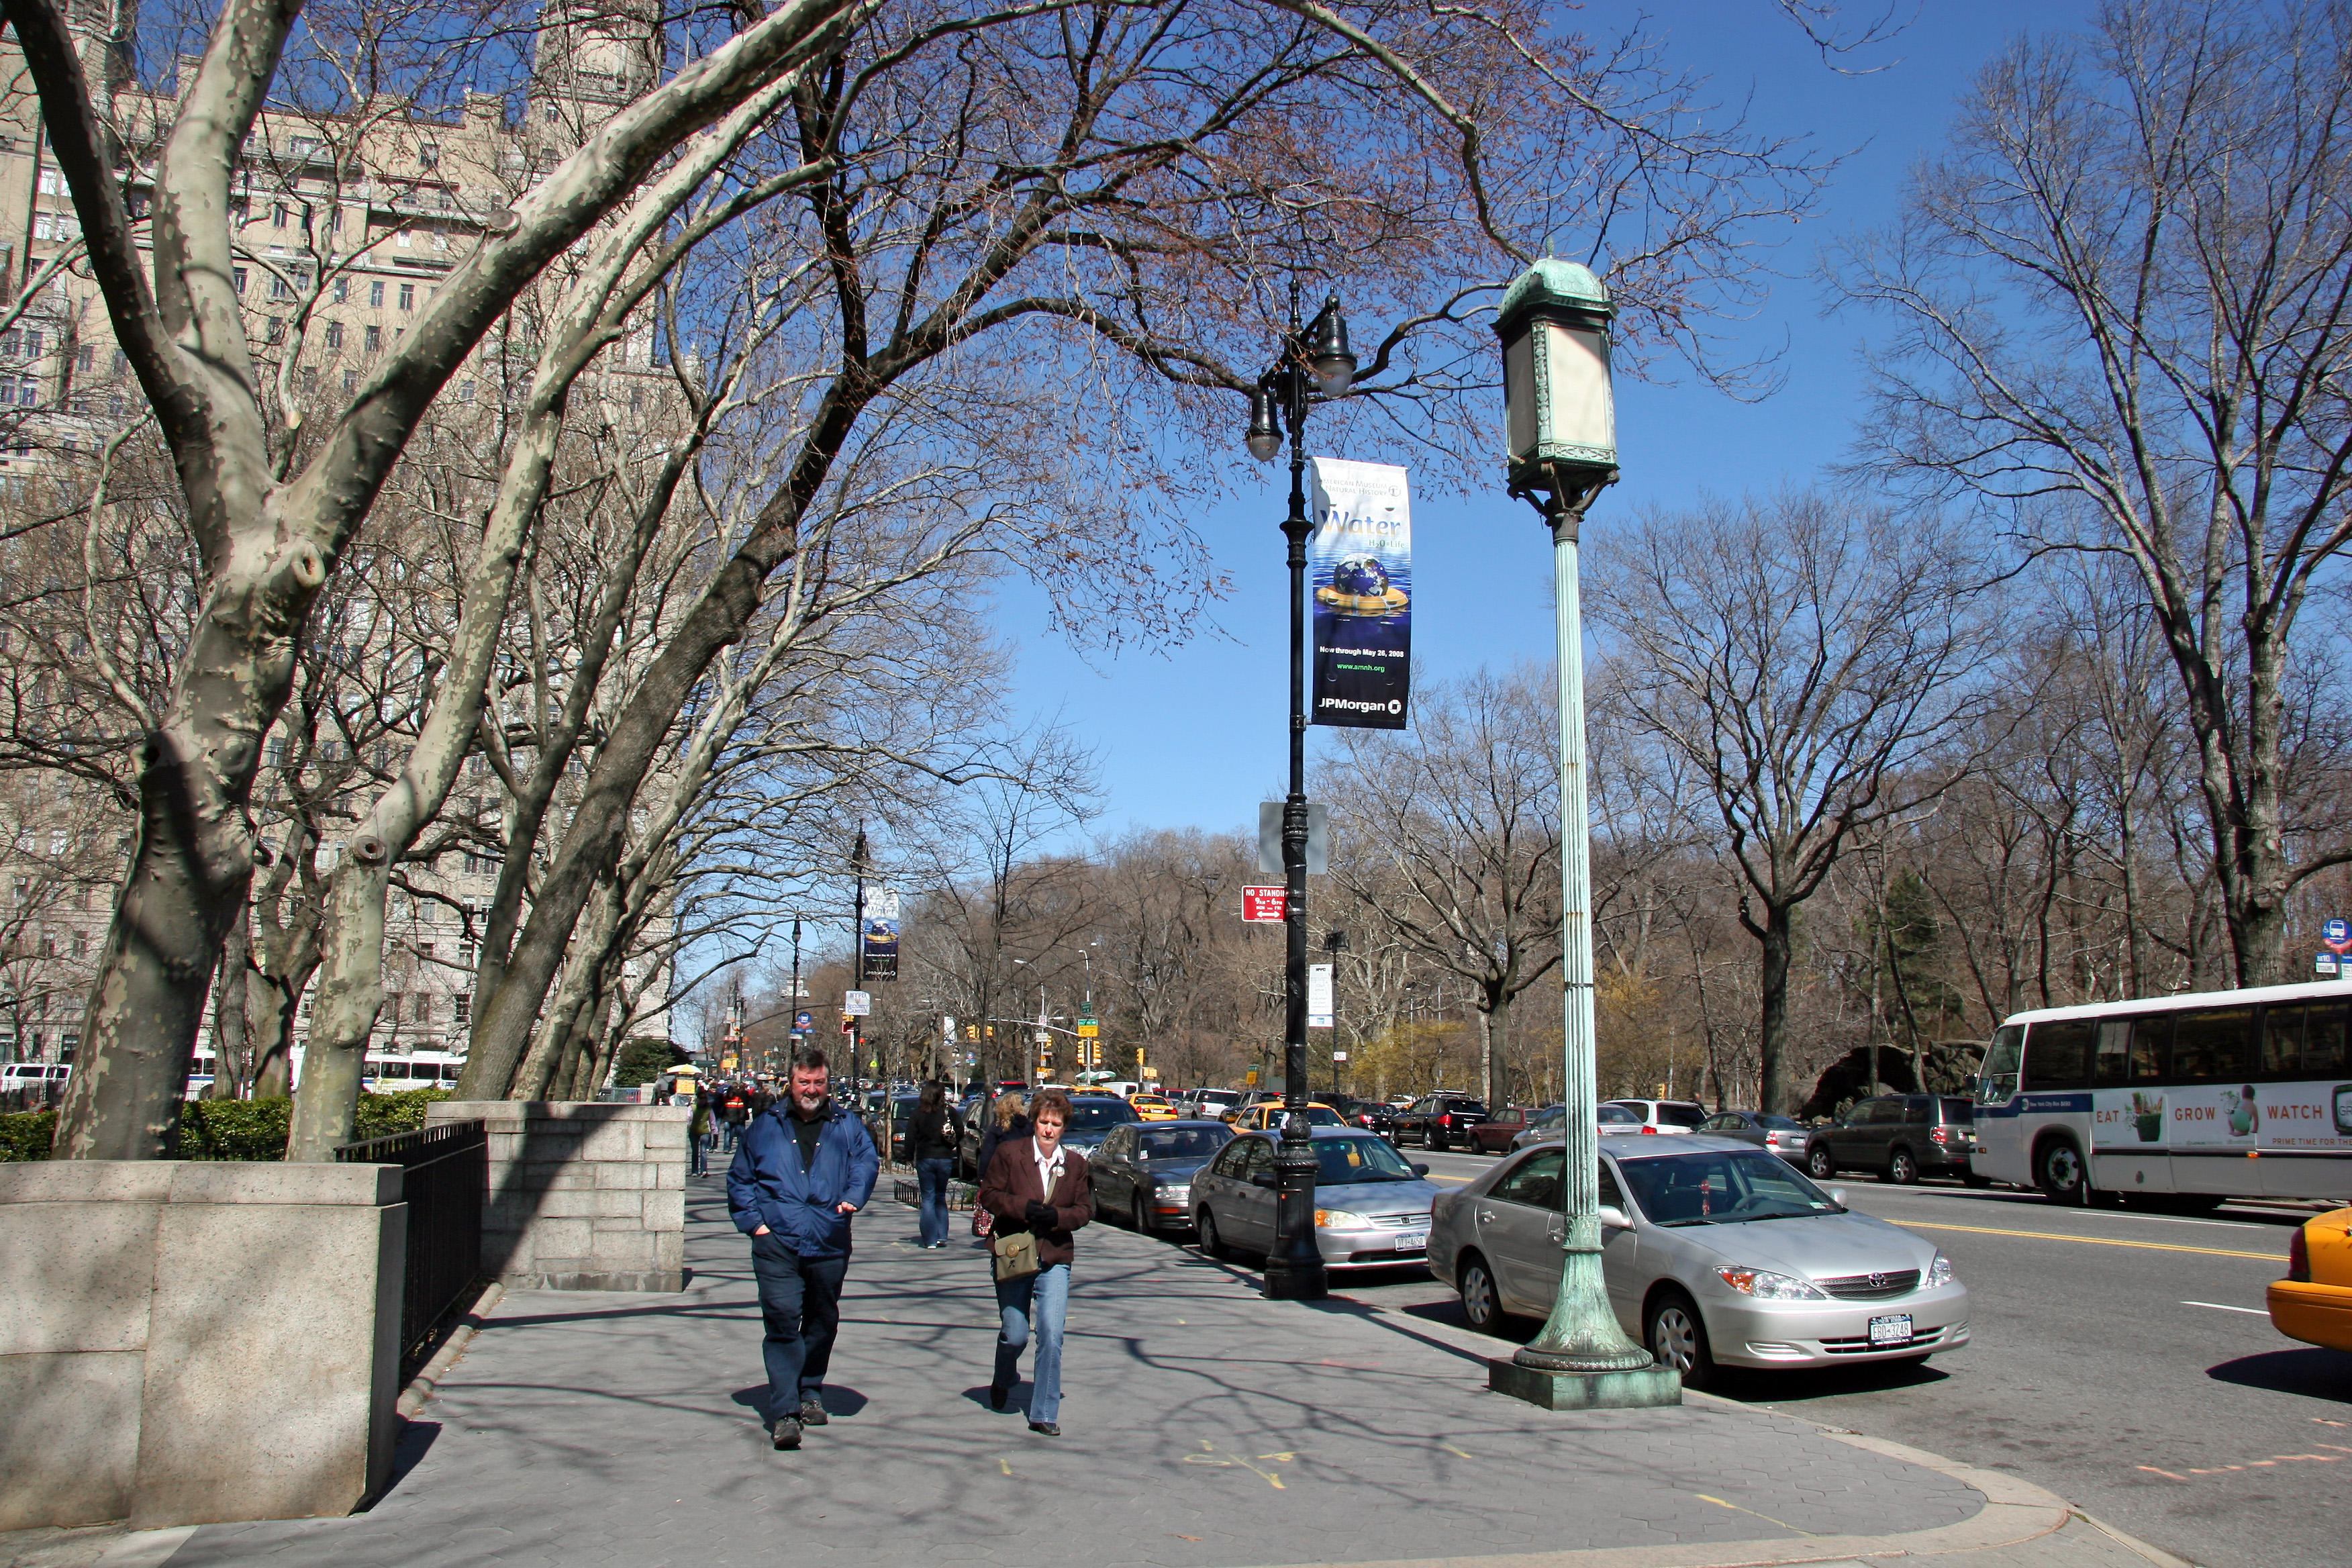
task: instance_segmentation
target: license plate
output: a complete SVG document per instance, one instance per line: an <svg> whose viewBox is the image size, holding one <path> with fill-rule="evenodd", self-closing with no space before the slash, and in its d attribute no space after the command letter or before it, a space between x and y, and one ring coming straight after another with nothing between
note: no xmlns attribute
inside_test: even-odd
<svg viewBox="0 0 2352 1568"><path fill-rule="evenodd" d="M1869 1340L1874 1346L1907 1344L1914 1338L1913 1317L1907 1314L1872 1317L1869 1322Z"/></svg>
<svg viewBox="0 0 2352 1568"><path fill-rule="evenodd" d="M1422 1231L1402 1233L1395 1237L1393 1243L1394 1249L1400 1251L1426 1249L1428 1232Z"/></svg>

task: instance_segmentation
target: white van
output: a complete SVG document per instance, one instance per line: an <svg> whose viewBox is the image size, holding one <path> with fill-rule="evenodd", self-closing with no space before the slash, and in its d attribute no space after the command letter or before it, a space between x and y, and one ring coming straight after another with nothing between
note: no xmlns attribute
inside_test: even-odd
<svg viewBox="0 0 2352 1568"><path fill-rule="evenodd" d="M39 1089L51 1084L61 1086L69 1077L72 1068L67 1064L12 1063L0 1066L0 1092Z"/></svg>

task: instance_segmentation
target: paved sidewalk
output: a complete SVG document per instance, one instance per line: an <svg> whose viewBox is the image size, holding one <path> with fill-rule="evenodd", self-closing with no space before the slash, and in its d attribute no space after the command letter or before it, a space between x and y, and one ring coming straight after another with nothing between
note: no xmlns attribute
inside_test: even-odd
<svg viewBox="0 0 2352 1568"><path fill-rule="evenodd" d="M1486 1393L1483 1358L1500 1343L1347 1303L1274 1304L1255 1295L1256 1277L1105 1226L1081 1233L1058 1441L1031 1435L1017 1410L998 1415L984 1405L994 1321L984 1256L960 1239L940 1252L914 1248L912 1211L884 1200L861 1218L827 1402L835 1418L794 1455L771 1452L760 1426L760 1322L745 1246L728 1225L716 1183L688 1184L688 1289L677 1296L521 1291L507 1294L408 1432L399 1483L369 1513L350 1519L221 1526L125 1538L108 1561L184 1568L262 1563L286 1568L722 1567L791 1562L1221 1568L1475 1561L1481 1568L1642 1568L1932 1557L1970 1568L2136 1568L2172 1561L2109 1534L2038 1489L1894 1447L1705 1399L1671 1411L1554 1414Z"/></svg>

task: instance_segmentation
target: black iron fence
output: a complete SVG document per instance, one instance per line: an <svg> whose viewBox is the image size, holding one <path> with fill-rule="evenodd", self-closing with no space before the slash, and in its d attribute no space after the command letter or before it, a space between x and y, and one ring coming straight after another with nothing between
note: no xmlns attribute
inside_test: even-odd
<svg viewBox="0 0 2352 1568"><path fill-rule="evenodd" d="M338 1147L339 1162L396 1164L404 1168L404 1192L408 1212L401 1337L404 1377L427 1357L441 1321L467 1298L481 1273L481 1229L487 1185L487 1132L483 1121L438 1121L424 1128Z"/></svg>

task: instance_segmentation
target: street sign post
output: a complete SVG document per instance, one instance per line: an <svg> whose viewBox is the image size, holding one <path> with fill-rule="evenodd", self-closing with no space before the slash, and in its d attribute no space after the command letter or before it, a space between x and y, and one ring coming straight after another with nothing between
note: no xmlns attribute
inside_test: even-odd
<svg viewBox="0 0 2352 1568"><path fill-rule="evenodd" d="M1286 889L1284 886L1244 886L1243 890L1243 917L1245 922L1280 923L1284 921Z"/></svg>
<svg viewBox="0 0 2352 1568"><path fill-rule="evenodd" d="M2341 918L2331 918L2323 922L2322 944L2339 956L2352 952L2352 922Z"/></svg>

